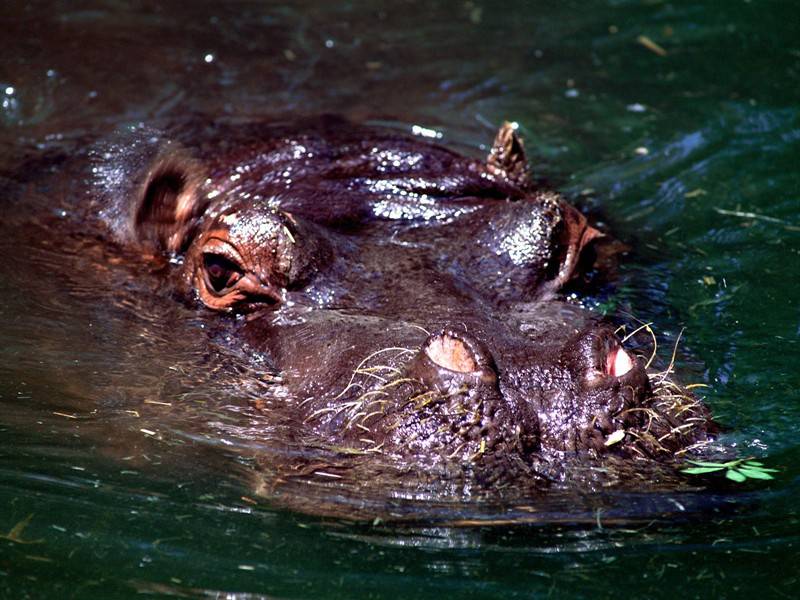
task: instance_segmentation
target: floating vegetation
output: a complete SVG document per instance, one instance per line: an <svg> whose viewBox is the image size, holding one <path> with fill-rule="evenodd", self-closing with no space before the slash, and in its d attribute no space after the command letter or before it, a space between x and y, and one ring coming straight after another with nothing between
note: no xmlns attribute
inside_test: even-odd
<svg viewBox="0 0 800 600"><path fill-rule="evenodd" d="M778 469L764 467L764 463L755 460L751 457L729 461L723 463L687 460L687 462L696 466L682 469L681 472L691 475L701 475L719 472L724 472L726 478L735 482L740 483L749 479L770 480L775 479L771 473L775 473L779 471Z"/></svg>
<svg viewBox="0 0 800 600"><path fill-rule="evenodd" d="M757 221L772 223L783 226L784 229L790 231L800 231L800 226L788 222L782 219L766 215L748 211L734 210L728 210L717 207L713 207L713 210L719 214L746 219L750 222Z"/></svg>
<svg viewBox="0 0 800 600"><path fill-rule="evenodd" d="M24 531L30 523L34 515L30 513L28 516L20 521L6 534L0 534L0 539L19 544L38 544L43 542L43 539L34 539L36 540L23 539L22 535Z"/></svg>
<svg viewBox="0 0 800 600"><path fill-rule="evenodd" d="M639 35L636 39L637 42L652 52L662 57L667 56L668 52L661 46L654 41L646 35Z"/></svg>
<svg viewBox="0 0 800 600"><path fill-rule="evenodd" d="M697 309L703 307L715 305L733 298L736 293L741 288L743 284L738 284L740 285L733 286L724 291L720 290L714 298L703 300L693 304L688 308L688 312L693 315L696 315ZM707 283L706 281L706 285L714 285Z"/></svg>

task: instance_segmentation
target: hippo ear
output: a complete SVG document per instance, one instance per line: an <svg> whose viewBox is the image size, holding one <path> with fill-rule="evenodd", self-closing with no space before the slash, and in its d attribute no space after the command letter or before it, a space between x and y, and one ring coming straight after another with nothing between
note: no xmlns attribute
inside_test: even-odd
<svg viewBox="0 0 800 600"><path fill-rule="evenodd" d="M196 218L203 211L200 190L203 180L202 170L197 163L182 151L175 149L169 149L170 151L162 154L154 161L137 193L137 203L133 220L133 233L140 244L152 247L156 251L179 252L184 248L189 237Z"/></svg>
<svg viewBox="0 0 800 600"><path fill-rule="evenodd" d="M579 270L579 265L581 254L585 247L596 239L605 237L603 233L588 224L586 217L575 208L563 200L560 202L562 213L562 219L558 243L561 253L556 264L557 272L553 280L553 285L556 289L569 281Z"/></svg>
<svg viewBox="0 0 800 600"><path fill-rule="evenodd" d="M199 193L205 177L202 165L179 144L167 138L158 130L142 125L120 130L107 139L97 143L89 150L91 191L93 211L106 225L112 238L123 246L137 247L149 253L178 252L186 246L192 227L207 204Z"/></svg>
<svg viewBox="0 0 800 600"><path fill-rule="evenodd" d="M530 177L528 164L522 140L517 133L517 123L504 122L496 135L486 162L487 170L494 175L503 177L520 186L526 186L529 182Z"/></svg>

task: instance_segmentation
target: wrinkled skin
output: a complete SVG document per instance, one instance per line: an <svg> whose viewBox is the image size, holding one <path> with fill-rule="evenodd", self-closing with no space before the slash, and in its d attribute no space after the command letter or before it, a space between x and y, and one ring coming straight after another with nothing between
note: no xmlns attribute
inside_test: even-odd
<svg viewBox="0 0 800 600"><path fill-rule="evenodd" d="M251 405L265 418L289 424L282 430L294 445L321 441L346 450L354 464L396 469L406 487L427 481L458 481L460 488L541 487L570 478L568 464L587 460L666 460L707 440L713 427L706 409L681 392L661 393L645 372L644 359L624 350L612 327L584 308L559 297L559 289L579 276L603 236L560 196L531 184L520 140L508 125L502 128L486 161L464 158L449 150L392 132L363 128L330 117L291 125L234 125L176 126L163 132L140 127L91 149L92 186L81 218L88 231L158 267L153 283L219 324L219 342L240 348L269 373L269 386ZM329 474L349 468L347 458L325 466Z"/></svg>

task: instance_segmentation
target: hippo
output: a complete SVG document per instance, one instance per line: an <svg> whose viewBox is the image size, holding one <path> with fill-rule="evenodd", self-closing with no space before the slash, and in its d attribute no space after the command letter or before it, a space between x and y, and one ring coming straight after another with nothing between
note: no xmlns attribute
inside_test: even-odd
<svg viewBox="0 0 800 600"><path fill-rule="evenodd" d="M253 456L259 493L273 497L298 493L290 482L348 482L410 496L519 497L574 483L605 486L697 450L713 440L716 428L706 407L664 373L647 372L646 358L624 347L613 322L586 308L577 295L563 292L581 287L611 239L562 196L535 181L515 125L502 125L486 159L467 157L417 136L325 116L289 122L225 121L194 117L158 128L139 124L86 147L70 213L83 235L148 268L143 287L189 308L205 326L196 333L233 352L262 385L246 407L255 423L266 423L263 439L281 450Z"/></svg>

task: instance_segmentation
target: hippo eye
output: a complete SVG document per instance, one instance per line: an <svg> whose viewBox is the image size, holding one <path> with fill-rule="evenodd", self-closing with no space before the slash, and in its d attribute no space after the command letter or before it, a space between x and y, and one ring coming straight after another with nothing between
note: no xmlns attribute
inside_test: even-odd
<svg viewBox="0 0 800 600"><path fill-rule="evenodd" d="M233 286L243 277L244 273L242 269L236 263L221 255L212 253L204 253L203 259L206 281L208 288L217 294L221 294Z"/></svg>

